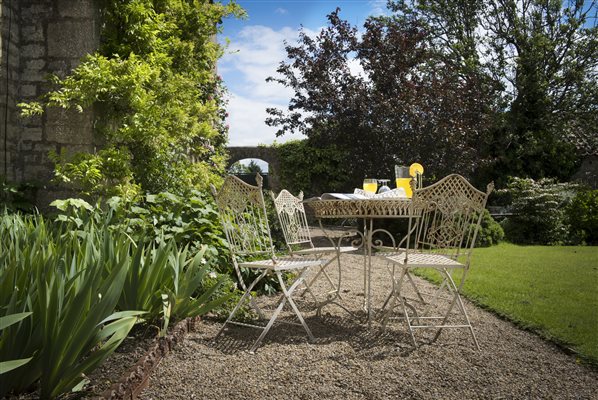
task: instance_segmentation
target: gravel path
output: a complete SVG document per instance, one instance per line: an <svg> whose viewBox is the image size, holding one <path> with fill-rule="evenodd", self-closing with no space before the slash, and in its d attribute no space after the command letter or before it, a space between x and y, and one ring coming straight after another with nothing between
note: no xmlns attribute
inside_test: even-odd
<svg viewBox="0 0 598 400"><path fill-rule="evenodd" d="M415 335L421 342L420 348L414 349L404 325L401 321L391 322L385 331L377 324L369 328L335 305L326 306L323 317L317 317L307 304L303 304L304 315L317 341L309 344L302 328L283 324L274 326L254 356L246 351L257 337L258 330L233 326L214 344L212 340L222 323L207 319L174 351L165 358L152 376L150 386L142 394L141 399L374 399L401 398L428 399L492 399L551 398L598 399L598 371L577 363L575 358L533 334L519 329L488 312L465 303L481 346L481 351L476 351L467 330L445 330L435 343L426 342L432 332L419 330ZM358 313L363 303L363 274L362 257L358 255L343 255L343 304ZM373 282L374 303L380 307L390 287L390 280L384 262L375 261ZM417 280L420 285L430 287L425 281Z"/></svg>

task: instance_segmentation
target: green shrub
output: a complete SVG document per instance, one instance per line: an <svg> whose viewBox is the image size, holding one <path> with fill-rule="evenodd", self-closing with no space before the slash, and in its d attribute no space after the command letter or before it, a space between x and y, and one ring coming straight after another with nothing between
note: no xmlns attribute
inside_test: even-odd
<svg viewBox="0 0 598 400"><path fill-rule="evenodd" d="M273 145L280 162L280 168L277 172L279 176L281 186L295 194L302 190L307 197L318 196L325 192L352 190L356 182L348 182L346 170L347 161L344 153L333 146L324 147L313 145L307 140L295 140Z"/></svg>
<svg viewBox="0 0 598 400"><path fill-rule="evenodd" d="M482 217L480 227L477 238L476 243L476 247L488 247L500 243L504 238L505 234L503 229L500 224L493 219L488 210L484 209Z"/></svg>
<svg viewBox="0 0 598 400"><path fill-rule="evenodd" d="M528 244L559 244L568 241L568 231L565 211L575 192L575 186L565 183L557 183L551 179L542 179L535 181L530 178L512 178L505 191L510 195L512 203L511 208L513 215L505 219L502 224L507 239L513 243Z"/></svg>
<svg viewBox="0 0 598 400"><path fill-rule="evenodd" d="M231 272L228 268L229 258L228 244L224 238L213 198L195 190L190 190L183 197L166 192L153 195L149 194L132 203L121 198L113 197L106 202L113 215L114 223L124 227L128 233L137 240L152 241L167 241L174 240L180 247L189 246L191 250L198 250L203 246L207 246L206 253L206 259L211 267L221 272Z"/></svg>
<svg viewBox="0 0 598 400"><path fill-rule="evenodd" d="M114 229L121 229L129 235L134 242L147 244L174 241L180 247L189 246L191 251L199 251L203 246L207 246L205 257L210 267L221 272L230 272L228 244L224 238L213 199L196 190L191 190L183 197L166 192L142 196L133 201L119 197L112 197L106 201L104 206L99 203L93 206L81 199L56 200L51 205L57 208L61 213L56 217L58 221L69 224L70 228L62 227L67 232L78 228L91 220L98 222L104 219Z"/></svg>
<svg viewBox="0 0 598 400"><path fill-rule="evenodd" d="M151 320L155 320L164 313L162 297L166 288L176 294L179 276L170 269L183 271L185 268L174 265L180 257L174 257L180 247L188 257L192 255L201 255L202 267L228 275L233 274L229 256L228 244L222 236L217 214L211 198L197 191L190 191L186 197L178 196L167 192L144 196L133 202L117 197L110 198L106 203L105 212L98 203L95 207L80 199L57 200L51 204L61 211L56 220L71 225L62 229L67 232L77 232L81 225L85 225L89 220L98 221L104 219L111 229L124 231L131 240L137 243L123 292L118 304L121 309L139 309L147 311ZM225 277L219 276L218 285L222 285ZM175 317L181 316L175 311Z"/></svg>
<svg viewBox="0 0 598 400"><path fill-rule="evenodd" d="M594 245L598 244L598 190L591 190L585 189L578 192L567 209L567 217L570 228L571 240L578 243L584 243Z"/></svg>

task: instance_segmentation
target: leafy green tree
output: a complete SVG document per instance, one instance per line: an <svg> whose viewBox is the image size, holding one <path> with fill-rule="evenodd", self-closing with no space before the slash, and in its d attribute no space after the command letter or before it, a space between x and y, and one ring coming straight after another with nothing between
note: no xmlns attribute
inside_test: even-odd
<svg viewBox="0 0 598 400"><path fill-rule="evenodd" d="M471 73L465 77L457 64L436 55L435 49L428 46L428 33L418 19L391 18L369 18L364 25L364 32L360 35L355 27L340 18L337 10L328 16L329 25L313 39L301 31L298 45L287 45L286 49L289 62L282 62L277 71L278 77L269 79L291 88L295 93L286 111L269 108L270 117L266 122L270 125L279 127L278 135L298 131L308 136L307 145L313 148L334 148L342 158L337 160L344 168L342 189L351 189L366 176L392 177L394 164L409 164L414 161L424 161L430 174L440 174L455 171L469 174L479 162L479 147L489 120L484 109L488 92L480 78ZM355 64L362 68L362 73L354 73Z"/></svg>
<svg viewBox="0 0 598 400"><path fill-rule="evenodd" d="M264 174L264 173L261 167L255 160L251 160L247 166L246 167L248 173L252 174L261 173L259 174Z"/></svg>
<svg viewBox="0 0 598 400"><path fill-rule="evenodd" d="M260 166L255 160L251 160L247 165L243 164L239 161L234 163L229 169L228 172L232 174L251 174L255 175L257 173L264 174Z"/></svg>
<svg viewBox="0 0 598 400"><path fill-rule="evenodd" d="M509 217L502 222L506 237L510 242L524 244L546 244L550 245L570 243L571 239L567 222L567 211L578 187L567 183L557 183L553 179L545 178L536 181L530 178L512 178L505 189L501 189L511 197L511 211L513 215Z"/></svg>
<svg viewBox="0 0 598 400"><path fill-rule="evenodd" d="M496 113L489 147L485 149L494 161L483 169L493 177L504 177L509 175L528 176L536 179L548 176L565 180L574 172L579 155L595 152L598 148L598 138L596 134L598 94L597 76L598 66L598 37L596 27L596 2L579 0L487 0L420 0L412 1L399 0L389 2L390 9L403 20L416 19L422 22L430 34L428 43L446 58L452 60L463 72L483 74L498 87L500 95L489 105Z"/></svg>
<svg viewBox="0 0 598 400"><path fill-rule="evenodd" d="M243 164L241 162L237 161L238 162L233 163L227 172L230 174L242 174L247 173L247 167Z"/></svg>
<svg viewBox="0 0 598 400"><path fill-rule="evenodd" d="M128 0L114 1L102 0L100 8L103 20L100 50L86 57L65 79L53 78L55 89L47 93L40 102L21 105L25 114L42 113L45 107L59 107L81 111L94 108L96 118L94 126L105 151L74 156L56 155L57 177L74 184L92 194L119 194L134 189L152 192L167 190L178 193L191 186L205 186L217 178L216 173L224 168L224 146L227 140L222 82L216 71L216 62L222 53L222 48L214 39L223 17L232 14L241 16L242 10L234 3L225 5L207 0Z"/></svg>
<svg viewBox="0 0 598 400"><path fill-rule="evenodd" d="M567 216L570 227L571 238L574 243L577 242L593 245L598 245L598 190L591 190L587 188L581 188L573 199L567 210Z"/></svg>

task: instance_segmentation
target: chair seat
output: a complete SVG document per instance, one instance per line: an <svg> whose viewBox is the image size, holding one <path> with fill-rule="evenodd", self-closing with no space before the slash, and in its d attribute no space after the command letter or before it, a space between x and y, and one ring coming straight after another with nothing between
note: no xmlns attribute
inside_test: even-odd
<svg viewBox="0 0 598 400"><path fill-rule="evenodd" d="M323 262L320 260L301 260L296 258L294 259L278 259L275 261L271 259L263 260L257 260L245 262L238 264L242 267L261 269L266 269L274 271L281 271L297 269L301 269L309 267L322 266Z"/></svg>
<svg viewBox="0 0 598 400"><path fill-rule="evenodd" d="M301 255L323 254L334 253L337 251L335 247L316 247L303 249L297 251L293 251L294 254ZM357 250L357 249L351 246L343 246L338 249L340 253L345 253Z"/></svg>
<svg viewBox="0 0 598 400"><path fill-rule="evenodd" d="M399 253L401 254L383 257L386 259L403 267L410 268L428 267L435 268L465 268L464 264L458 262L451 258L441 254L421 253L409 253L407 263L405 263L405 259L406 253Z"/></svg>

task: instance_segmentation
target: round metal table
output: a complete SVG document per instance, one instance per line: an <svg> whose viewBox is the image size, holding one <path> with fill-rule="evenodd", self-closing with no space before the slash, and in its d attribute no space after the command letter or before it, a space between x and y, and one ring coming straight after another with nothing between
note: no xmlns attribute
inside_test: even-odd
<svg viewBox="0 0 598 400"><path fill-rule="evenodd" d="M373 198L371 199L349 199L345 200L335 199L310 199L303 202L312 208L322 230L326 235L326 230L322 224L322 219L345 218L363 219L363 232L356 230L351 233L358 234L361 240L354 241L353 245L357 247L364 247L364 280L365 308L367 315L368 326L371 322L372 318L371 295L372 254L374 249L382 247L382 242L374 239L374 234L383 233L391 239L394 248L398 247L391 232L384 229L374 229L374 219L409 218L412 203L410 198ZM336 242L330 239L336 246L340 246L341 238Z"/></svg>

